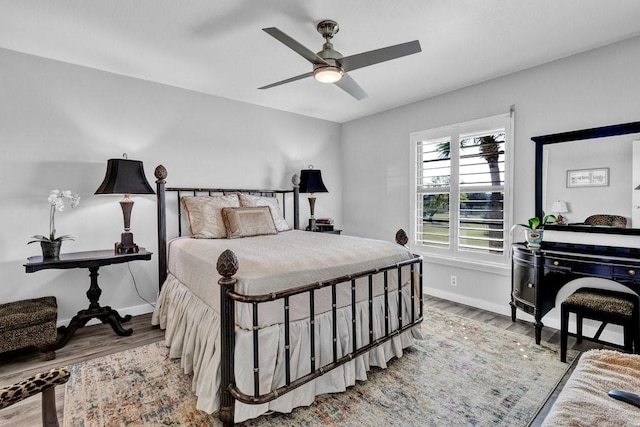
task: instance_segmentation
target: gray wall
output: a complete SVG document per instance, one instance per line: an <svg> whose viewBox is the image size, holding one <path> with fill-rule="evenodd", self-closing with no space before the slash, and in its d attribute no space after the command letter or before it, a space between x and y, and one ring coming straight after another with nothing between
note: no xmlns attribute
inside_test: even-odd
<svg viewBox="0 0 640 427"><path fill-rule="evenodd" d="M22 264L40 248L25 245L31 235L48 232L47 195L52 188L69 189L83 196L80 207L57 214L58 231L75 236L75 242L64 242L63 253L112 247L123 229L118 196L93 196L104 175L106 160L127 152L130 158L144 161L148 180L153 184L153 168L160 163L169 169L169 185L261 186L287 188L291 175L310 164L321 169L330 193L317 195L316 216L330 216L349 234L391 240L398 228L409 229L409 133L503 113L515 104L515 137L514 218L518 223L533 215L533 146L531 136L589 127L640 120L640 37L341 125L251 105L0 49L0 137L5 153L0 158L3 205L0 216L4 228L0 242L0 269L4 280L0 292L0 302L45 295L57 295L60 307L59 320L65 322L87 303L88 272L83 270L45 271L26 275ZM427 292L502 313L508 313L509 268L426 261ZM136 294L126 265L101 268L99 281L103 289L102 301L127 314L151 311ZM155 252L155 198L137 195L132 224L137 243ZM130 263L141 295L154 302L157 295L157 257L153 261ZM582 241L597 239L601 243L640 246L636 238L598 238L586 235L547 233L547 239ZM308 207L302 198L302 222L306 221ZM457 275L458 287L449 286L450 275Z"/></svg>
<svg viewBox="0 0 640 427"><path fill-rule="evenodd" d="M156 165L162 164L168 169L168 185L267 188L291 188L290 176L311 164L322 170L329 193L318 195L317 216L332 216L341 224L341 199L342 165L339 149L340 124L251 105L10 51L0 49L0 138L3 150L0 165L3 204L0 219L3 229L0 239L0 303L51 294L58 298L60 322L65 323L80 309L87 308L88 270L45 271L25 275L23 264L27 257L41 253L39 246L26 244L33 234L48 234L48 194L53 189L68 189L80 194L82 199L79 207L55 214L58 233L74 235L75 241L63 243L62 252L113 248L123 228L118 196L93 196L104 177L107 159L128 154L130 159L143 160L148 181L155 187L153 172ZM101 303L121 310L121 314L147 312L151 310L136 294L127 266L120 264L100 269ZM131 227L137 243L157 254L155 197L135 196ZM156 301L157 288L157 258L154 254L152 262L132 262L130 266L140 292L147 300ZM308 203L302 198L302 222L308 217Z"/></svg>
<svg viewBox="0 0 640 427"><path fill-rule="evenodd" d="M530 140L531 136L640 120L640 38L635 38L496 79L344 124L342 131L342 142L344 213L344 229L350 234L390 240L399 227L409 231L410 181L410 133L508 112L510 105L515 104L515 139L514 218L516 222L524 222L534 214L534 143ZM455 262L436 262L429 259L425 264L427 292L432 294L506 314L509 313L510 267L481 266ZM605 238L572 233L548 233L547 239L583 241L595 239L602 243L640 246L638 238ZM457 288L450 285L450 275L457 275Z"/></svg>

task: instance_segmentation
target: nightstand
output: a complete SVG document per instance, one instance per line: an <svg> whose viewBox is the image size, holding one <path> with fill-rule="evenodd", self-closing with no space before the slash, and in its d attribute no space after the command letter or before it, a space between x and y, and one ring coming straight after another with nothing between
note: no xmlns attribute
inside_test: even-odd
<svg viewBox="0 0 640 427"><path fill-rule="evenodd" d="M309 219L309 224L305 230L308 231L327 233L340 235L342 230L338 229L335 229L333 224L317 223L317 221L314 225L313 220Z"/></svg>
<svg viewBox="0 0 640 427"><path fill-rule="evenodd" d="M335 234L340 235L342 230L340 229L333 229L329 230L316 230L316 232L331 234Z"/></svg>
<svg viewBox="0 0 640 427"><path fill-rule="evenodd" d="M56 259L45 259L41 256L29 257L24 267L27 273L33 273L41 270L54 269L88 268L90 272L90 287L86 294L90 304L88 308L80 311L72 319L68 327L62 326L58 328L59 337L56 343L56 349L63 347L78 329L85 326L88 321L93 318L98 318L104 323L109 323L116 334L123 336L132 335L133 329L123 329L122 324L131 320L131 315L122 316L115 310L108 306L99 306L99 298L102 292L97 281L99 267L103 266L140 260L150 260L152 253L140 248L138 253L118 254L111 250L102 250L62 254Z"/></svg>
<svg viewBox="0 0 640 427"><path fill-rule="evenodd" d="M332 225L331 228L332 229L319 229L313 230L314 233L315 232L323 233L334 234L340 235L342 230L340 229L334 229ZM308 227L305 231L312 231L312 230L309 229Z"/></svg>

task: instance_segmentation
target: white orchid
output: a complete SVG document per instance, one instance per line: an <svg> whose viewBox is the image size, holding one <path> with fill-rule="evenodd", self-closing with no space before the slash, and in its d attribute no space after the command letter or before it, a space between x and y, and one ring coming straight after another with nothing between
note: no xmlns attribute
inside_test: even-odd
<svg viewBox="0 0 640 427"><path fill-rule="evenodd" d="M43 235L36 235L32 236L32 240L27 243L42 242L48 242L68 240L74 240L70 235L55 236L56 231L55 226L55 212L58 211L62 212L65 206L64 199L70 199L70 204L72 208L77 207L79 204L80 196L71 192L70 190L61 191L57 190L52 190L48 197L48 201L50 205L50 232L48 237Z"/></svg>

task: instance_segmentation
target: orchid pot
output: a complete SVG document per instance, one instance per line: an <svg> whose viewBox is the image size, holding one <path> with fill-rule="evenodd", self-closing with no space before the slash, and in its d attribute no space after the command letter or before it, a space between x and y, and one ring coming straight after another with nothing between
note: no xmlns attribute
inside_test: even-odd
<svg viewBox="0 0 640 427"><path fill-rule="evenodd" d="M59 257L62 240L56 241L41 241L40 243L42 251L42 255L44 259L58 259Z"/></svg>

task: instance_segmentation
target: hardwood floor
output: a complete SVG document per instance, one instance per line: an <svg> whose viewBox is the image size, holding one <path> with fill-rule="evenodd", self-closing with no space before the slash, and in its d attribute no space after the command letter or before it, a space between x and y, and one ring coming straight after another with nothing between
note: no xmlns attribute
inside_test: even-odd
<svg viewBox="0 0 640 427"><path fill-rule="evenodd" d="M109 324L93 325L78 329L67 345L56 351L56 359L45 362L43 353L33 350L11 352L0 354L0 386L10 385L35 374L57 367L68 366L83 361L122 351L161 340L164 336L164 331L151 325L151 313L135 317L130 321L124 324L125 328L133 328L134 332L131 336L125 337L116 335ZM41 395L36 395L0 411L0 426L9 425L13 427L29 427L41 425ZM64 386L58 386L56 390L56 402L58 418L62 426L64 399Z"/></svg>
<svg viewBox="0 0 640 427"><path fill-rule="evenodd" d="M94 325L79 329L66 346L56 352L56 359L46 362L42 353L33 350L21 351L0 354L0 386L12 384L37 373L56 367L71 365L86 360L122 351L161 340L165 333L158 328L151 326L151 314L136 316L125 325L135 330L130 337L122 337L115 334L109 325ZM520 334L533 336L533 324L520 320L512 322L510 317L463 305L433 297L426 297L425 308L434 307ZM25 426L36 426L41 424L41 399L39 395L27 399L0 412L0 425ZM543 331L542 339L559 345L560 332L546 326ZM56 387L56 398L58 417L62 424L64 400L64 387ZM585 341L578 346L573 338L570 338L569 347L582 351L591 348L602 347ZM533 424L539 426L549 408L545 408Z"/></svg>

